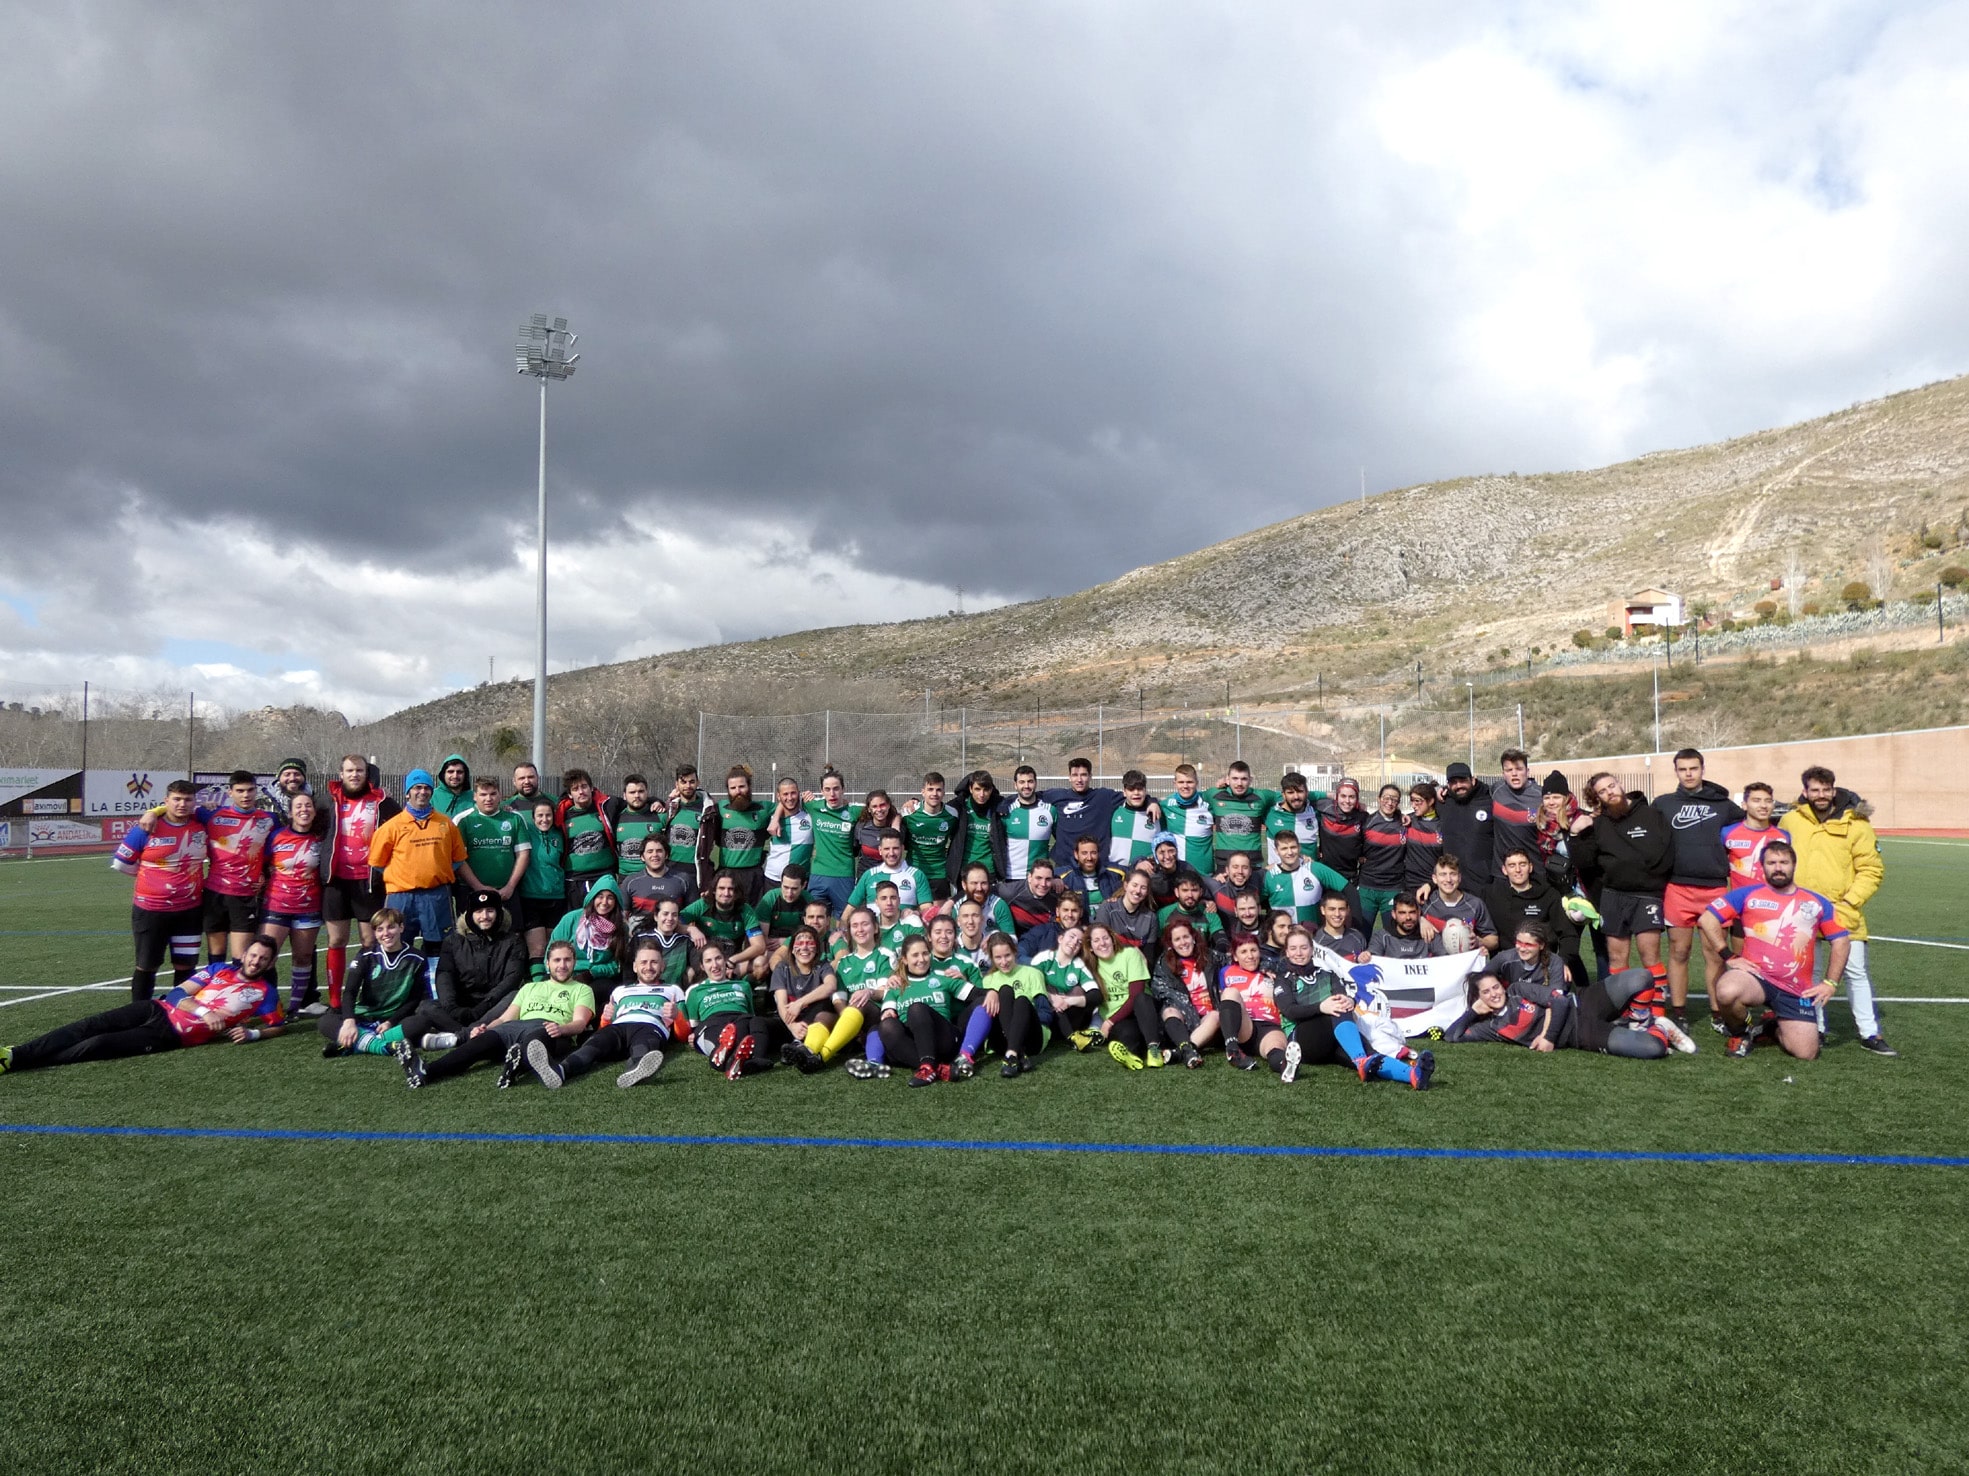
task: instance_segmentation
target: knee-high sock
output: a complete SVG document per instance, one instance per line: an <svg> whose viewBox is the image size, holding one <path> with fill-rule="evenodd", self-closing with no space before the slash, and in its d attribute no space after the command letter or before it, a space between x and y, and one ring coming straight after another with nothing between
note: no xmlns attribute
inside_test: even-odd
<svg viewBox="0 0 1969 1476"><path fill-rule="evenodd" d="M290 975L290 986L289 999L291 1004L299 1005L306 1002L314 987L314 968L312 962L304 963L293 963Z"/></svg>
<svg viewBox="0 0 1969 1476"><path fill-rule="evenodd" d="M1179 1049L1190 1040L1190 1030L1183 1022L1180 1016L1162 1016L1161 1025L1162 1032L1172 1048Z"/></svg>
<svg viewBox="0 0 1969 1476"><path fill-rule="evenodd" d="M819 1052L823 1060L830 1061L850 1045L861 1032L864 1024L864 1016L860 1010L851 1006L844 1009L829 1032Z"/></svg>
<svg viewBox="0 0 1969 1476"><path fill-rule="evenodd" d="M806 1048L818 1054L824 1050L828 1040L831 1027L816 1022L805 1027L802 1040Z"/></svg>
<svg viewBox="0 0 1969 1476"><path fill-rule="evenodd" d="M887 1059L887 1046L885 1038L879 1027L868 1032L864 1043L866 1059L873 1063L885 1063Z"/></svg>
<svg viewBox="0 0 1969 1476"><path fill-rule="evenodd" d="M340 1010L341 995L346 969L347 946L330 944L325 951L325 964L329 995L328 1002L331 1010Z"/></svg>
<svg viewBox="0 0 1969 1476"><path fill-rule="evenodd" d="M1400 1082L1407 1085L1410 1081L1410 1067L1405 1063L1388 1056L1381 1056L1376 1073L1380 1079Z"/></svg>
<svg viewBox="0 0 1969 1476"><path fill-rule="evenodd" d="M1647 967L1653 986L1660 994L1659 999L1651 1002L1651 1012L1657 1016L1665 1015L1669 1007L1667 967L1665 963L1658 963Z"/></svg>
<svg viewBox="0 0 1969 1476"><path fill-rule="evenodd" d="M1341 1017L1333 1028L1336 1041L1351 1060L1357 1063L1374 1054L1367 1048L1355 1021Z"/></svg>
<svg viewBox="0 0 1969 1476"><path fill-rule="evenodd" d="M1246 1025L1243 1007L1239 1001L1227 998L1220 1001L1219 1010L1221 1035L1227 1050L1234 1044L1240 1044Z"/></svg>
<svg viewBox="0 0 1969 1476"><path fill-rule="evenodd" d="M981 1006L973 1011L967 1020L961 1047L961 1054L968 1058L974 1058L989 1036L997 1019Z"/></svg>

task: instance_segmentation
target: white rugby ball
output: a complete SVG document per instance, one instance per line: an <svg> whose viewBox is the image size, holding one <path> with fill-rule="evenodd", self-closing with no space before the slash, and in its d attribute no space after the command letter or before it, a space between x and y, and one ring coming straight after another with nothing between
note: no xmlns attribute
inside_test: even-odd
<svg viewBox="0 0 1969 1476"><path fill-rule="evenodd" d="M1460 919L1450 919L1443 924L1440 935L1446 953L1454 955L1475 950L1476 941L1470 926Z"/></svg>

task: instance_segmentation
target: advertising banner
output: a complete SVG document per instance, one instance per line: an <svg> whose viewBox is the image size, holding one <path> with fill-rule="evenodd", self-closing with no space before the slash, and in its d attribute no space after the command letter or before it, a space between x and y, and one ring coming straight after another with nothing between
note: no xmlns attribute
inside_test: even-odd
<svg viewBox="0 0 1969 1476"><path fill-rule="evenodd" d="M90 770L84 776L84 814L88 816L138 816L163 801L165 787L171 782L186 777L184 771L164 770L124 769L120 770Z"/></svg>
<svg viewBox="0 0 1969 1476"><path fill-rule="evenodd" d="M68 798L79 798L80 770L66 769L0 768L0 815L12 816L33 813L68 813ZM60 809L38 807L52 800L60 801ZM30 800L38 805L33 811L25 807Z"/></svg>
<svg viewBox="0 0 1969 1476"><path fill-rule="evenodd" d="M100 822L93 823L66 819L46 819L36 818L25 821L28 847L36 850L75 847L102 847L105 843L104 829ZM17 828L22 822L15 822Z"/></svg>

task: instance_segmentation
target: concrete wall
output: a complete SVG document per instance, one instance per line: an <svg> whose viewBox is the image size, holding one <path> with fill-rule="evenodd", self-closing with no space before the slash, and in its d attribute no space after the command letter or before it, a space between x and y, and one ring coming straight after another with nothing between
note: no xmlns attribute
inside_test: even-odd
<svg viewBox="0 0 1969 1476"><path fill-rule="evenodd" d="M1836 774L1841 785L1862 794L1873 806L1872 822L1878 830L1969 830L1969 788L1962 782L1969 773L1969 726L1896 733L1798 741L1705 750L1707 776L1736 794L1752 779L1771 783L1781 804L1800 794L1799 774L1808 766L1823 765ZM1534 775L1541 778L1554 767L1564 772L1577 794L1592 773L1604 770L1619 774L1628 787L1653 795L1675 786L1671 753L1632 754L1534 764Z"/></svg>

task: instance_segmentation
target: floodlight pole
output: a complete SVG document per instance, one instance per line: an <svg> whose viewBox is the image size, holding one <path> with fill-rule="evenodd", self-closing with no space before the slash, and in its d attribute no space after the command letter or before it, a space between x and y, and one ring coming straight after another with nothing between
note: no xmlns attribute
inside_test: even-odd
<svg viewBox="0 0 1969 1476"><path fill-rule="evenodd" d="M547 377L543 375L539 381L540 402L538 458L536 617L536 672L533 697L532 730L532 760L538 773L546 775L547 570L547 510L545 477L546 459Z"/></svg>

